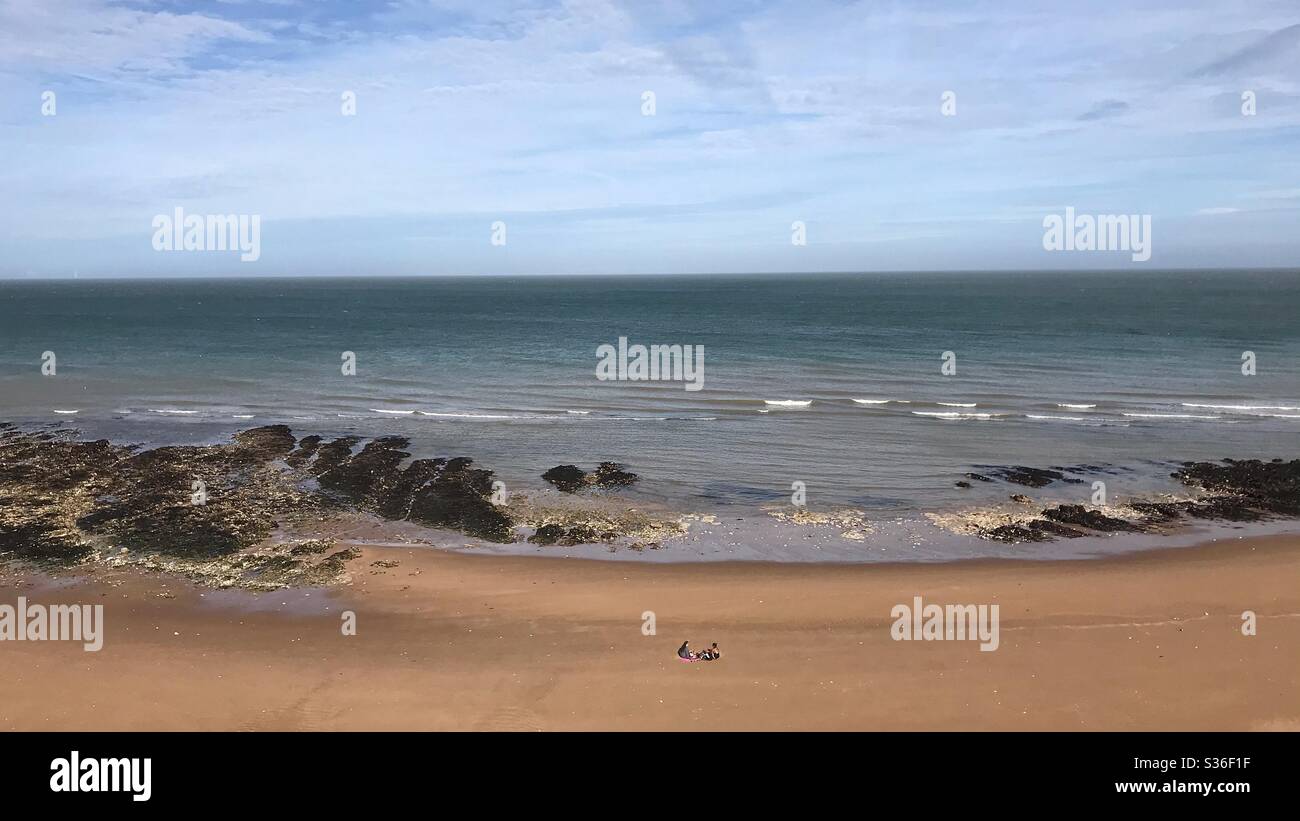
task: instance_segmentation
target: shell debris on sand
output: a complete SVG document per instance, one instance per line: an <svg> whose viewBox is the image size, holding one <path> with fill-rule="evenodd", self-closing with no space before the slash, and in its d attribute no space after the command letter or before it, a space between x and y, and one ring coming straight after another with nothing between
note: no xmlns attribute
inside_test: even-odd
<svg viewBox="0 0 1300 821"><path fill-rule="evenodd" d="M763 508L764 512L769 516L783 523L814 528L831 527L840 528L840 537L854 541L862 541L875 530L868 520L865 511L851 508L844 508L827 511L813 511L803 507Z"/></svg>

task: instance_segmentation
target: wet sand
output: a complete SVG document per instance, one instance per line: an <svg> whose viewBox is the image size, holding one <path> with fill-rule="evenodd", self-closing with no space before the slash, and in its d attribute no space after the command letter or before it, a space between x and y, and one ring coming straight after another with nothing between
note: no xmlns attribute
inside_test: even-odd
<svg viewBox="0 0 1300 821"><path fill-rule="evenodd" d="M453 554L427 549L367 547L348 567L354 581L340 588L255 593L209 590L166 576L107 570L59 581L10 569L0 574L0 602L105 604L105 642L98 654L66 642L0 642L0 730L443 730L718 729L1299 730L1300 717L1300 536L1241 539L1085 561L1034 562L1006 560L890 565L664 564ZM890 610L916 596L928 603L1000 605L1000 647L987 653L972 641L893 641ZM724 655L718 662L682 663L673 652L688 637L697 649L717 640ZM1242 635L1242 612L1258 615L1258 636ZM342 635L342 612L356 613L356 636ZM655 636L642 634L646 610L655 613Z"/></svg>

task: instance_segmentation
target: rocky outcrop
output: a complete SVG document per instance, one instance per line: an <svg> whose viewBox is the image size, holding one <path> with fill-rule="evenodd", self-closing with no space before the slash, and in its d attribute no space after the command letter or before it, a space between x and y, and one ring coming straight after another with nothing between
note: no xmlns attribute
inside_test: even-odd
<svg viewBox="0 0 1300 821"><path fill-rule="evenodd" d="M572 493L585 488L596 488L605 489L629 486L635 483L640 477L623 469L623 465L612 462L601 462L593 473L589 473L574 465L561 465L544 472L542 478L563 492Z"/></svg>
<svg viewBox="0 0 1300 821"><path fill-rule="evenodd" d="M341 509L368 511L388 519L409 519L432 527L449 528L492 541L513 541L513 522L489 501L493 472L474 467L468 458L414 460L404 467L406 440L395 436L372 440L355 452L359 438L344 437L327 442L317 435L296 440L288 426L274 425L239 432L225 445L160 447L146 450L99 441L76 441L70 433L22 433L5 426L0 441L0 556L72 564L101 549L139 551L162 557L206 561L231 556L261 543L286 521L315 519ZM278 557L243 558L263 572L289 572L309 550ZM346 554L311 564L327 577Z"/></svg>
<svg viewBox="0 0 1300 821"><path fill-rule="evenodd" d="M1135 500L1127 502L1122 508L1137 515L1122 518L1077 504L1065 504L1043 509L1035 516L1002 516L1002 523L977 524L969 529L982 538L1011 543L1044 541L1058 537L1069 538L1119 532L1153 532L1184 519L1248 522L1279 516L1300 516L1300 460L1239 460L1225 459L1220 462L1187 462L1170 475L1186 485L1206 492L1200 498L1177 500ZM1083 482L1056 469L1039 469L1017 466L991 471L997 476L1009 482L1037 487L1061 480L1071 483ZM1016 494L1010 498L1022 504L1033 503L1027 496Z"/></svg>

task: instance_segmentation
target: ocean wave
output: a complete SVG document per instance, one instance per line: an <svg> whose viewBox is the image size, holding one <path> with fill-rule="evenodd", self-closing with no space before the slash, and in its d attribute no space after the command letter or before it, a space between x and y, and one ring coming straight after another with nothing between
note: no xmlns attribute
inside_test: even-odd
<svg viewBox="0 0 1300 821"><path fill-rule="evenodd" d="M565 413L575 415L589 415L592 411L584 410L566 410Z"/></svg>
<svg viewBox="0 0 1300 821"><path fill-rule="evenodd" d="M53 409L53 413L63 415L75 415L81 411L78 409L71 410Z"/></svg>
<svg viewBox="0 0 1300 821"><path fill-rule="evenodd" d="M1183 407L1193 408L1225 410L1244 411L1269 410L1282 410L1293 411L1300 410L1300 406L1277 406L1255 405L1231 405L1188 403L1181 403Z"/></svg>
<svg viewBox="0 0 1300 821"><path fill-rule="evenodd" d="M1214 415L1176 414L1154 413L1137 413L1123 412L1122 415L1126 417L1137 418L1157 418L1180 419L1218 420L1223 417Z"/></svg>
<svg viewBox="0 0 1300 821"><path fill-rule="evenodd" d="M763 400L764 404L772 406L785 407L807 407L811 405L813 400Z"/></svg>
<svg viewBox="0 0 1300 821"><path fill-rule="evenodd" d="M966 403L944 402L936 402L937 405L951 407L973 408L977 406L977 403Z"/></svg>
<svg viewBox="0 0 1300 821"><path fill-rule="evenodd" d="M420 416L447 418L486 419L500 420L519 419L542 419L549 418L545 416L531 415L489 414L480 414L464 412L433 412L419 411Z"/></svg>
<svg viewBox="0 0 1300 821"><path fill-rule="evenodd" d="M1066 409L1077 410L1082 410L1093 409L1098 406L1095 404L1081 404L1061 403L1057 403L1057 407Z"/></svg>
<svg viewBox="0 0 1300 821"><path fill-rule="evenodd" d="M162 409L149 409L150 412L154 413L170 415L194 415L200 412L196 410Z"/></svg>
<svg viewBox="0 0 1300 821"><path fill-rule="evenodd" d="M851 400L855 403L865 405L885 405L896 400L884 399L859 399L855 398Z"/></svg>
<svg viewBox="0 0 1300 821"><path fill-rule="evenodd" d="M1071 416L1059 415L1047 415L1025 414L1026 418L1030 419L1039 420L1068 421L1093 421L1088 417Z"/></svg>
<svg viewBox="0 0 1300 821"><path fill-rule="evenodd" d="M911 411L912 414L921 416L945 419L968 419L989 420L995 417L997 414L987 413L942 412Z"/></svg>
<svg viewBox="0 0 1300 821"><path fill-rule="evenodd" d="M254 414L233 414L231 418L240 419L250 419L254 418Z"/></svg>
<svg viewBox="0 0 1300 821"><path fill-rule="evenodd" d="M378 409L370 408L370 412L393 415L412 415L416 412L413 410L396 410Z"/></svg>

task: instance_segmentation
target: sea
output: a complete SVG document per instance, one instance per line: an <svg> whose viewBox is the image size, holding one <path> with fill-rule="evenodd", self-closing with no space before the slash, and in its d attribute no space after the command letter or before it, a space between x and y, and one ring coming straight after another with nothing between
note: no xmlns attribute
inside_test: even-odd
<svg viewBox="0 0 1300 821"><path fill-rule="evenodd" d="M1185 460L1297 458L1300 442L1300 271L1011 272L511 277L17 280L0 282L0 419L28 427L74 428L84 436L150 445L225 441L235 430L284 423L300 435L404 436L414 456L469 456L515 489L545 491L541 474L555 465L618 462L641 477L625 494L629 504L727 514L785 502L801 490L810 509L853 507L875 518L902 520L1005 499L1018 489L999 482L957 485L966 475L1014 465L1066 469L1083 481L1031 492L1086 504L1098 479L1113 499L1177 490L1169 472ZM692 384L667 368L659 380L611 378L601 359L623 346L680 346L703 365Z"/></svg>

